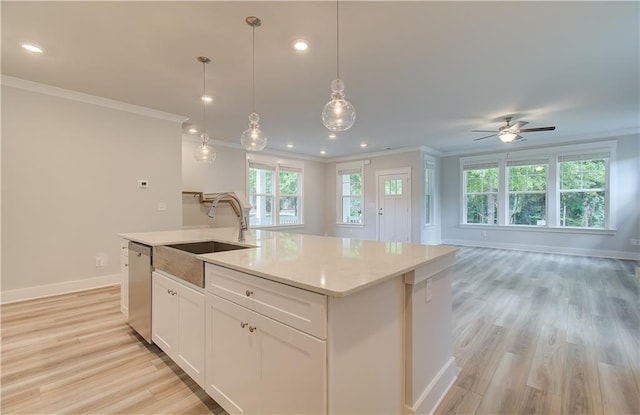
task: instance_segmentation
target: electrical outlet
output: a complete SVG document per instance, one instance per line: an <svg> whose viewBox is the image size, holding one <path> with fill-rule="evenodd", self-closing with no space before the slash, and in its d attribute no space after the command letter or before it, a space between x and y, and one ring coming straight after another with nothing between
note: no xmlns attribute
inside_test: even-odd
<svg viewBox="0 0 640 415"><path fill-rule="evenodd" d="M426 281L426 297L425 299L427 303L431 301L432 297L432 278L428 278Z"/></svg>
<svg viewBox="0 0 640 415"><path fill-rule="evenodd" d="M149 181L145 179L141 179L139 180L138 181L138 187L142 189L144 189L148 188L149 184Z"/></svg>
<svg viewBox="0 0 640 415"><path fill-rule="evenodd" d="M167 210L167 206L165 202L158 202L157 206L157 210L160 211L165 211Z"/></svg>
<svg viewBox="0 0 640 415"><path fill-rule="evenodd" d="M481 236L483 237L487 237L487 231L483 231L485 230L481 231Z"/></svg>
<svg viewBox="0 0 640 415"><path fill-rule="evenodd" d="M630 241L631 245L636 246L640 246L640 239L630 239Z"/></svg>
<svg viewBox="0 0 640 415"><path fill-rule="evenodd" d="M100 255L96 255L95 262L96 260L96 267L102 267L106 266L107 261L106 256L102 255L98 254Z"/></svg>

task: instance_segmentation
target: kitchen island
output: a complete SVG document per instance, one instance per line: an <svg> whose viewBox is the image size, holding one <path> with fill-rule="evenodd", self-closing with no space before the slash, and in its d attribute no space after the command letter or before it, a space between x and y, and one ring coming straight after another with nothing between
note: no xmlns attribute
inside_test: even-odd
<svg viewBox="0 0 640 415"><path fill-rule="evenodd" d="M198 255L205 263L205 390L230 413L378 413L391 414L431 413L456 378L451 331L451 280L456 248L449 247L373 241L251 230L242 244L254 248ZM153 246L213 240L237 244L234 229L188 229L184 230L120 235L126 239Z"/></svg>

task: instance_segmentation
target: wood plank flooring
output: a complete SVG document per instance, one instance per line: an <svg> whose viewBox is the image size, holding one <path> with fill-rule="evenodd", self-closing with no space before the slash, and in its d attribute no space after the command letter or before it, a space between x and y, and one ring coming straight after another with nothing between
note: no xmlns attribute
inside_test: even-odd
<svg viewBox="0 0 640 415"><path fill-rule="evenodd" d="M640 414L640 291L633 271L638 262L476 248L462 248L457 256L453 285L455 354L460 371L456 382L437 410L436 414L601 414ZM119 310L119 288L109 287L94 290L5 305L1 307L0 410L2 414L227 414L156 346L147 345L126 324Z"/></svg>
<svg viewBox="0 0 640 415"><path fill-rule="evenodd" d="M119 308L120 294L119 286L105 288L5 305L1 309L2 337L0 363L0 413L5 414L200 414L227 414L210 397L160 350L154 345L149 345L126 324Z"/></svg>
<svg viewBox="0 0 640 415"><path fill-rule="evenodd" d="M453 286L454 351L459 369L458 379L437 410L438 414L640 414L640 292L634 269L639 262L514 251L462 247L457 255Z"/></svg>

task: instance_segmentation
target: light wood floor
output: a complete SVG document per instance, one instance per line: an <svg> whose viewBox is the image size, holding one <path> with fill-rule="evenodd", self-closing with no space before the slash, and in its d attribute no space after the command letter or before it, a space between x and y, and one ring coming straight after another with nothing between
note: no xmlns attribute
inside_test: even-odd
<svg viewBox="0 0 640 415"><path fill-rule="evenodd" d="M2 414L123 414L127 413L146 414L226 414L217 404L155 345L149 345L134 333L125 322L119 308L120 294L119 286L105 288L6 305L2 306L1 329L2 336L0 408Z"/></svg>
<svg viewBox="0 0 640 415"><path fill-rule="evenodd" d="M440 414L640 414L640 303L639 284L635 277L637 262L572 256L476 248L462 248L457 255L453 286L454 352L460 370L457 381L436 412Z"/></svg>
<svg viewBox="0 0 640 415"><path fill-rule="evenodd" d="M454 351L460 371L457 381L436 414L456 413L477 414L499 413L556 414L602 413L613 414L640 414L640 297L638 283L634 276L635 262L462 247L458 254L454 280ZM227 414L155 346L146 345L125 323L119 311L119 288L111 287L1 306L0 407L2 414L100 413L171 414Z"/></svg>

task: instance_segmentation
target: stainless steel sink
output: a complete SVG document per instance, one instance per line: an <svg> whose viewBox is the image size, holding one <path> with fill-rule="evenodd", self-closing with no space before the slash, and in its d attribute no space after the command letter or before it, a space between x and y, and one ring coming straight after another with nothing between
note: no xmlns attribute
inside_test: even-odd
<svg viewBox="0 0 640 415"><path fill-rule="evenodd" d="M227 251L233 250L244 249L249 247L231 244L217 241L205 241L207 242L188 243L169 245L166 246L173 248L183 251L198 255L203 254Z"/></svg>
<svg viewBox="0 0 640 415"><path fill-rule="evenodd" d="M207 242L187 243L153 247L153 267L200 287L204 287L204 262L196 258L197 255L204 254L251 248L252 247L231 244L217 241L205 241Z"/></svg>

